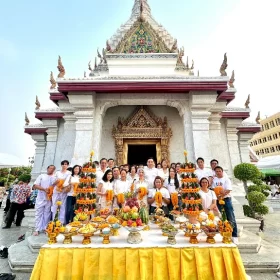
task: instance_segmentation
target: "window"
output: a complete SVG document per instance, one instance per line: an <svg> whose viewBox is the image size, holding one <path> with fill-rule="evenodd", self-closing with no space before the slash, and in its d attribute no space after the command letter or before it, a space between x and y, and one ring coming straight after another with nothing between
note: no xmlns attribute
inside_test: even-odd
<svg viewBox="0 0 280 280"><path fill-rule="evenodd" d="M264 125L262 125L261 131L264 131Z"/></svg>
<svg viewBox="0 0 280 280"><path fill-rule="evenodd" d="M265 136L262 140L263 143L267 142L267 141Z"/></svg>
<svg viewBox="0 0 280 280"><path fill-rule="evenodd" d="M274 147L270 147L271 154L272 153L276 152L275 151L275 148Z"/></svg>
<svg viewBox="0 0 280 280"><path fill-rule="evenodd" d="M276 147L276 151L280 151L280 145L277 145Z"/></svg>
<svg viewBox="0 0 280 280"><path fill-rule="evenodd" d="M270 126L271 128L275 127L274 121L270 121Z"/></svg>
<svg viewBox="0 0 280 280"><path fill-rule="evenodd" d="M274 135L273 133L273 138L274 140L279 138L278 137L277 133L276 132Z"/></svg>
<svg viewBox="0 0 280 280"><path fill-rule="evenodd" d="M269 153L269 149L267 148L265 148L265 153Z"/></svg>
<svg viewBox="0 0 280 280"><path fill-rule="evenodd" d="M269 123L265 124L265 130L268 130L269 128L269 124L267 124Z"/></svg>
<svg viewBox="0 0 280 280"><path fill-rule="evenodd" d="M262 142L262 140L260 139L258 139L258 143L261 144Z"/></svg>
<svg viewBox="0 0 280 280"><path fill-rule="evenodd" d="M264 154L264 150L262 149L260 150L261 154Z"/></svg>
<svg viewBox="0 0 280 280"><path fill-rule="evenodd" d="M256 151L256 155L259 155L259 151Z"/></svg>
<svg viewBox="0 0 280 280"><path fill-rule="evenodd" d="M268 139L268 141L272 141L272 136L271 135L267 137Z"/></svg>
<svg viewBox="0 0 280 280"><path fill-rule="evenodd" d="M277 118L275 119L276 125L280 126L280 118Z"/></svg>

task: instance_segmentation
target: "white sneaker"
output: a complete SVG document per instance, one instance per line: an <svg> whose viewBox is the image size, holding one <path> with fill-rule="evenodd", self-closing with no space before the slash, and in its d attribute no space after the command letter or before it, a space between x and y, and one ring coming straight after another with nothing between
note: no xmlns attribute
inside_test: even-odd
<svg viewBox="0 0 280 280"><path fill-rule="evenodd" d="M234 244L238 245L239 243L238 237L232 237L232 240Z"/></svg>

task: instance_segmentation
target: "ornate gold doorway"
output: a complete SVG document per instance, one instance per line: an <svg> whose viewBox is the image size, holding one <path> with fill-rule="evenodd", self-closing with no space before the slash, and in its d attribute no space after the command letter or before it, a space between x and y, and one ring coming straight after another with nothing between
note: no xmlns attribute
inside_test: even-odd
<svg viewBox="0 0 280 280"><path fill-rule="evenodd" d="M115 139L115 145L116 161L117 165L119 165L127 163L128 155L128 145L156 145L156 154L158 162L164 159L169 160L169 141L172 134L171 128L168 127L167 123L167 119L165 116L162 121L162 119L157 117L145 106L138 106L131 116L126 119L121 119L119 116L117 126L113 125L112 135Z"/></svg>

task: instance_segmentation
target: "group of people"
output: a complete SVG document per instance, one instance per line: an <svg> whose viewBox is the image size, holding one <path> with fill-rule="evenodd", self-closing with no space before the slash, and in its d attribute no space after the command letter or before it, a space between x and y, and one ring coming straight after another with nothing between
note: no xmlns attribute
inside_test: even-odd
<svg viewBox="0 0 280 280"><path fill-rule="evenodd" d="M167 160L163 160L160 164L156 164L153 158L147 159L147 166L139 165L128 165L116 166L113 159L102 158L99 162L95 162L96 166L97 208L112 208L121 207L117 201L118 194L125 193L131 190L132 183L135 192L140 192L143 187L147 190L138 202L149 208L150 214L154 211L156 207L155 195L158 190L162 193L162 208L167 216L174 206L170 198L172 193L177 192L179 199L179 206L181 206L181 181L179 172L182 163L173 163L169 166ZM37 190L37 196L35 206L35 227L34 236L44 231L49 221L54 218L57 210L57 201L61 202L59 214L59 219L63 224L67 224L73 220L74 216L74 209L76 201L74 190L74 184L79 182L80 175L82 171L82 167L78 165L73 166L73 168L69 168L69 161L63 160L61 163L61 170L57 171L54 165L47 166L47 174L41 174L36 180L33 186L33 190ZM231 193L232 189L231 182L228 177L215 159L210 162L211 169L205 167L204 159L200 157L196 160L197 166L195 172L201 188L199 192L202 200L203 210L207 213L213 211L218 214L224 208L227 218L233 226L233 239L237 244L237 228L231 198ZM26 187L22 187L22 200L30 195L31 190ZM114 195L113 200L109 206L106 197L108 190L112 190ZM217 186L222 187L223 189L218 198L213 190ZM10 221L6 223L6 228L10 228ZM224 205L218 203L222 197ZM58 187L59 182L63 182L62 186ZM20 209L19 205L16 209Z"/></svg>

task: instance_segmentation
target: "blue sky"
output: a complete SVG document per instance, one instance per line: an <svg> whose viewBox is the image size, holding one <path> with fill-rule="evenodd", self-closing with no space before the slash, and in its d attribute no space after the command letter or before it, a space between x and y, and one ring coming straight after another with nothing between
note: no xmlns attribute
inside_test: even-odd
<svg viewBox="0 0 280 280"><path fill-rule="evenodd" d="M57 58L60 54L68 77L82 76L89 60L93 60L96 55L96 49L104 47L107 39L111 37L119 26L129 18L135 0L121 0L47 1L17 1L2 1L0 12L0 116L1 123L0 152L10 153L19 157L26 163L28 157L34 154L34 146L31 137L23 133L24 119L25 110L31 122L39 122L34 119L35 97L37 94L43 108L53 106L48 95L50 70L57 74ZM232 106L243 106L248 94L251 94L252 117L254 120L259 109L262 113L262 117L276 113L279 109L279 92L277 82L280 62L279 53L280 45L276 36L279 32L280 22L278 12L280 8L278 0L261 1L257 0L195 0L148 0L154 18L166 28L172 36L178 39L179 46L184 46L186 56L195 61L195 71L200 70L200 76L213 76L218 75L224 52L228 52L228 75L234 69L236 73L236 81L235 85L238 91ZM273 98L277 98L278 102L273 102Z"/></svg>

